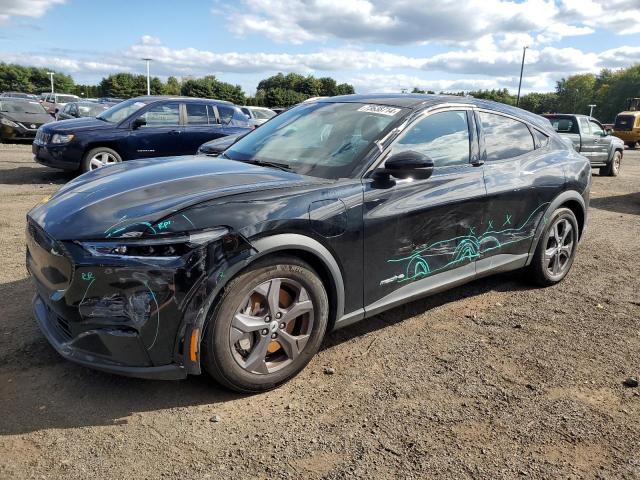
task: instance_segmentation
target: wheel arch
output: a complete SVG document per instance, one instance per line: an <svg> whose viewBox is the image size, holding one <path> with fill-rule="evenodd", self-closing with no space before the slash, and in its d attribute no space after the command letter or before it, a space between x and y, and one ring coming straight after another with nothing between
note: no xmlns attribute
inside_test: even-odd
<svg viewBox="0 0 640 480"><path fill-rule="evenodd" d="M556 210L563 207L570 209L574 214L578 223L578 236L580 242L586 227L587 217L587 211L584 198L576 191L572 190L568 190L561 193L549 204L536 230L529 252L526 265L530 264L534 255L539 241L546 225L548 221Z"/></svg>

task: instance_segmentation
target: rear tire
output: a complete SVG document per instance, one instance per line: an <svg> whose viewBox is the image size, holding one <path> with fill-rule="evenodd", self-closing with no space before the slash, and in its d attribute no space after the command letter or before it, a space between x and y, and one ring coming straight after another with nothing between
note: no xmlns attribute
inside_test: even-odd
<svg viewBox="0 0 640 480"><path fill-rule="evenodd" d="M227 388L244 393L260 392L272 389L291 379L305 367L319 349L327 327L329 307L327 293L319 277L309 265L295 257L279 256L260 261L230 281L208 319L202 341L202 366L214 379Z"/></svg>
<svg viewBox="0 0 640 480"><path fill-rule="evenodd" d="M627 145L629 149L635 149L637 144L637 142L633 141L635 142L629 142L625 145Z"/></svg>
<svg viewBox="0 0 640 480"><path fill-rule="evenodd" d="M599 171L600 175L607 176L614 176L612 177L618 176L620 170L622 155L620 151L615 151L612 159L606 167L601 167Z"/></svg>
<svg viewBox="0 0 640 480"><path fill-rule="evenodd" d="M551 286L563 280L571 269L577 249L578 239L578 225L574 212L567 208L559 208L553 214L544 229L537 246L531 263L528 267L529 277L533 283L542 286Z"/></svg>
<svg viewBox="0 0 640 480"><path fill-rule="evenodd" d="M121 162L122 160L117 151L107 147L97 147L86 152L81 163L81 169L83 173L91 171L104 166Z"/></svg>

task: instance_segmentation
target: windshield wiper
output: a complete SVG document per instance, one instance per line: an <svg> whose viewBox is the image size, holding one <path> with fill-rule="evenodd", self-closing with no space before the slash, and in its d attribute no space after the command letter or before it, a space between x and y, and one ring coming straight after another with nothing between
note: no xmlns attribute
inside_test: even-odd
<svg viewBox="0 0 640 480"><path fill-rule="evenodd" d="M254 165L270 167L279 169L285 171L291 172L292 170L288 164L277 162L263 161L265 160L250 159L252 160L245 160L246 163L254 164Z"/></svg>

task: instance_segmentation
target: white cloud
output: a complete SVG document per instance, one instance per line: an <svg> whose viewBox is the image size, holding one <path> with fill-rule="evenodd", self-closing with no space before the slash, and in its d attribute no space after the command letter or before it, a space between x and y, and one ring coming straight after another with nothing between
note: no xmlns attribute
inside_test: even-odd
<svg viewBox="0 0 640 480"><path fill-rule="evenodd" d="M229 28L238 35L260 34L282 43L299 43L337 39L358 43L370 43L396 45L431 42L463 45L489 35L495 34L529 36L529 45L534 38L541 43L556 42L564 37L591 34L597 27L605 28L620 34L640 32L640 2L633 0L525 0L518 2L511 0L440 0L436 2L409 0L397 0L393 2L386 0L242 0L237 6L221 8L221 12L229 17ZM521 36L518 41L527 40Z"/></svg>
<svg viewBox="0 0 640 480"><path fill-rule="evenodd" d="M36 18L43 16L47 11L49 9L56 5L62 4L66 0L0 0L0 23L7 21L10 17L17 16Z"/></svg>

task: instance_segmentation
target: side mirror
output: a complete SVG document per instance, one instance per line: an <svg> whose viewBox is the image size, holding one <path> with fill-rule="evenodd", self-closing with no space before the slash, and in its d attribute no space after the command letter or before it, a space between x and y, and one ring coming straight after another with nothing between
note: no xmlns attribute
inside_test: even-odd
<svg viewBox="0 0 640 480"><path fill-rule="evenodd" d="M60 108L55 108L55 114L58 114L60 110L58 109Z"/></svg>
<svg viewBox="0 0 640 480"><path fill-rule="evenodd" d="M611 135L613 134L613 130L612 128L608 128L608 130L607 128L605 132L606 134L607 135Z"/></svg>
<svg viewBox="0 0 640 480"><path fill-rule="evenodd" d="M408 150L393 155L386 160L383 168L376 171L381 174L390 175L399 179L411 178L420 179L427 179L432 175L434 168L434 161L426 155L412 150Z"/></svg>
<svg viewBox="0 0 640 480"><path fill-rule="evenodd" d="M147 123L146 119L142 117L137 117L132 123L132 127L134 130L139 128L145 126Z"/></svg>

